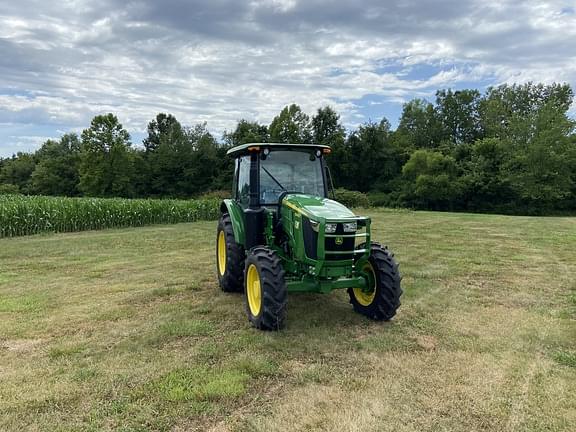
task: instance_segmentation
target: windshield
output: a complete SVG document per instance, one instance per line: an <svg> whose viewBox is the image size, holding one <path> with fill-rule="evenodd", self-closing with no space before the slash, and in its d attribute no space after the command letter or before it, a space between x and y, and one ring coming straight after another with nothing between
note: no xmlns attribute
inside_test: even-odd
<svg viewBox="0 0 576 432"><path fill-rule="evenodd" d="M300 151L278 150L280 151L273 151L264 159L260 161L260 198L262 204L277 204L280 194L285 191L303 193L318 196L325 197L324 181L323 177L321 161L311 153Z"/></svg>

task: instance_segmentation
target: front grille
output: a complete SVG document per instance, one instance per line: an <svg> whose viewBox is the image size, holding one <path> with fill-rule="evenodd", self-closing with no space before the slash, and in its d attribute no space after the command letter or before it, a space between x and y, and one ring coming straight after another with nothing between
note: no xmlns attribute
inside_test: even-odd
<svg viewBox="0 0 576 432"><path fill-rule="evenodd" d="M354 255L353 252L355 245L355 241L354 237L342 237L342 244L338 245L336 242L337 238L335 237L326 237L325 240L325 251L338 251L347 252L349 253L335 254L326 254L326 260L340 260L353 259ZM341 235L345 234L343 230L343 224L338 222L335 235ZM345 233L348 234L353 234L351 233Z"/></svg>
<svg viewBox="0 0 576 432"><path fill-rule="evenodd" d="M307 217L302 217L303 232L305 252L307 257L311 259L317 259L317 251L318 237L318 233L313 230L310 221Z"/></svg>

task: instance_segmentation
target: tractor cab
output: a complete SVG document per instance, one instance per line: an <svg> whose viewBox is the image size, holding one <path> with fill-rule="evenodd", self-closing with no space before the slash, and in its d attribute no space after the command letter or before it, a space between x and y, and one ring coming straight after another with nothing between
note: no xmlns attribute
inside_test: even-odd
<svg viewBox="0 0 576 432"><path fill-rule="evenodd" d="M243 208L247 208L251 205L250 197L257 198L252 201L252 207L260 206L277 210L280 203L280 197L289 193L299 193L326 198L328 194L328 188L326 174L326 167L322 155L331 151L328 146L265 144L247 144L230 150L228 154L236 158L233 190L234 197ZM250 170L256 174L253 178Z"/></svg>
<svg viewBox="0 0 576 432"><path fill-rule="evenodd" d="M335 289L348 288L354 309L375 319L391 319L399 305L400 281L396 263L386 249L370 241L370 218L355 215L353 211L329 197L329 180L325 157L331 151L329 146L308 144L252 143L234 147L227 154L235 159L235 168L232 197L221 204L222 216L218 227L217 252L217 266L220 285L224 291L245 291L249 319L258 328L272 330L284 326L286 293L298 291L327 293ZM390 273L389 280L381 280L377 269L383 265L378 259L386 261ZM392 284L379 294L379 283Z"/></svg>

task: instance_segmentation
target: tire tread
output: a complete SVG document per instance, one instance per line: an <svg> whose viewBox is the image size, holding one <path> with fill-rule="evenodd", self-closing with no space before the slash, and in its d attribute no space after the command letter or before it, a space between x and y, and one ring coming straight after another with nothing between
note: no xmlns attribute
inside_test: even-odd
<svg viewBox="0 0 576 432"><path fill-rule="evenodd" d="M368 306L364 306L359 303L354 296L353 289L348 289L351 304L356 312L367 316L372 319L388 321L394 317L398 308L401 305L400 298L403 292L401 285L401 276L398 263L394 260L394 254L389 250L387 246L382 246L378 243L372 242L371 247L370 259L374 270L377 274L377 280L380 285L373 302ZM366 246L362 244L357 247L362 248Z"/></svg>
<svg viewBox="0 0 576 432"><path fill-rule="evenodd" d="M242 292L244 283L244 264L246 257L244 249L242 245L236 243L234 236L231 219L228 213L223 213L218 224L217 239L221 230L225 232L226 248L226 269L225 274L221 276L217 268L219 283L223 292Z"/></svg>
<svg viewBox="0 0 576 432"><path fill-rule="evenodd" d="M285 279L285 274L279 257L274 251L264 246L255 246L250 252L246 261L245 272L250 264L255 264L259 272L262 292L262 300L261 311L259 315L255 317L251 314L246 295L246 307L249 319L256 328L263 330L279 330L285 327L287 303L287 293Z"/></svg>

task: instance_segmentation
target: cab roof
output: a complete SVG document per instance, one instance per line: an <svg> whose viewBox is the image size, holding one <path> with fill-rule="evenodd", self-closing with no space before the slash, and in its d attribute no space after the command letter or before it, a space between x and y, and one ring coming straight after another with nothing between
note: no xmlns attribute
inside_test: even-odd
<svg viewBox="0 0 576 432"><path fill-rule="evenodd" d="M319 149L324 153L329 153L331 149L329 146L316 144L296 143L247 143L232 148L227 151L227 155L235 158L249 153L250 151L263 149L264 148L268 148L272 151L282 149L308 150ZM328 150L325 152L324 149Z"/></svg>

